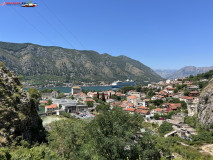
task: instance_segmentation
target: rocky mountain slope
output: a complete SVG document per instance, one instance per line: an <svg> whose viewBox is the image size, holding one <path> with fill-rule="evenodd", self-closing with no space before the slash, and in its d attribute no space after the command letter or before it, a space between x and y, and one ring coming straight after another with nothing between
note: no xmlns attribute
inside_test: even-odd
<svg viewBox="0 0 213 160"><path fill-rule="evenodd" d="M37 79L41 81L57 79L60 80L64 80L68 82L75 82L82 81L86 82L101 81L111 82L117 80L121 80L132 79L137 82L142 83L145 81L155 82L163 79L151 69L138 61L132 59L125 56L121 56L115 57L108 54L100 54L94 51L82 50L66 49L58 47L46 47L27 43L23 44L0 42L0 61L3 61L9 69L13 70L16 74L24 76L24 79Z"/></svg>
<svg viewBox="0 0 213 160"><path fill-rule="evenodd" d="M207 87L205 87L200 96L200 101L198 105L198 114L199 120L202 124L206 125L210 125L213 124L213 78L209 83Z"/></svg>
<svg viewBox="0 0 213 160"><path fill-rule="evenodd" d="M187 77L191 75L195 76L195 75L203 73L208 72L208 71L213 69L213 66L209 67L201 67L187 66L188 67L184 67L179 70L166 78L173 79L182 78Z"/></svg>
<svg viewBox="0 0 213 160"><path fill-rule="evenodd" d="M179 70L172 69L174 70L170 69L172 70L166 69L158 69L154 71L163 78L167 79L173 75L174 73L178 71Z"/></svg>
<svg viewBox="0 0 213 160"><path fill-rule="evenodd" d="M44 130L42 125L42 121L37 113L36 108L34 101L29 99L25 92L22 89L22 87L17 77L13 73L8 70L0 63L0 146L7 145L15 141L19 142L21 140L26 140L30 143L39 141L43 141L45 137Z"/></svg>

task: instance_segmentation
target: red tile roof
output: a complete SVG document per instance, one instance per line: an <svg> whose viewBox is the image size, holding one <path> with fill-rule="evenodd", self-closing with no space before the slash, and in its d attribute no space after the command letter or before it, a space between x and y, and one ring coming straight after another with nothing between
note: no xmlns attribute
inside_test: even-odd
<svg viewBox="0 0 213 160"><path fill-rule="evenodd" d="M141 114L146 114L150 111L146 110L138 109L134 112L143 113Z"/></svg>
<svg viewBox="0 0 213 160"><path fill-rule="evenodd" d="M136 110L133 108L128 108L124 110L127 111L134 112Z"/></svg>
<svg viewBox="0 0 213 160"><path fill-rule="evenodd" d="M47 106L45 107L47 108L57 108L57 104L52 104Z"/></svg>
<svg viewBox="0 0 213 160"><path fill-rule="evenodd" d="M48 103L47 101L41 101L39 102L43 104Z"/></svg>
<svg viewBox="0 0 213 160"><path fill-rule="evenodd" d="M148 108L144 106L138 106L137 108L139 109L148 110Z"/></svg>
<svg viewBox="0 0 213 160"><path fill-rule="evenodd" d="M161 108L157 108L153 110L157 112L159 111L161 111L165 110Z"/></svg>
<svg viewBox="0 0 213 160"><path fill-rule="evenodd" d="M136 96L134 95L132 95L127 98L131 99L136 99Z"/></svg>

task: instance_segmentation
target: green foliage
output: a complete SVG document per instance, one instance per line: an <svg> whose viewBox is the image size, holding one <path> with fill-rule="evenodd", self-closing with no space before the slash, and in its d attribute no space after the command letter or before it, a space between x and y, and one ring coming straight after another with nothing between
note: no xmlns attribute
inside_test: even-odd
<svg viewBox="0 0 213 160"><path fill-rule="evenodd" d="M144 81L149 81L156 82L163 79L148 67L136 60L123 56L114 57L107 54L100 54L94 51L83 51L70 49L66 49L57 47L48 47L40 46L32 44L20 44L4 43L0 42L0 48L5 50L1 54L5 57L4 61L10 60L10 63L7 63L7 67L12 68L17 71L17 74L23 74L25 80L29 80L35 85L46 85L50 81L58 81L54 83L59 86L63 85L63 82L72 82L76 84L80 84L83 82L96 82L97 85L99 81L104 81L110 83L114 81L119 79L123 81L129 77L130 77L135 81L139 83L144 83ZM20 63L24 56L31 65L29 66ZM56 51L58 57L65 57L60 60L60 66L57 62L57 58L54 58ZM44 54L40 55L36 54L39 47L42 50ZM27 47L29 45L35 49L30 51L32 52L27 52ZM94 64L90 66L84 65L85 59L88 64ZM25 52L27 53L23 55L18 53L21 51ZM106 67L106 71L103 75L103 67ZM132 66L129 70L125 70L128 66ZM72 67L71 67L67 64L72 64ZM26 66L29 69L25 70ZM70 73L73 75L70 78ZM57 52L58 49L61 52Z"/></svg>
<svg viewBox="0 0 213 160"><path fill-rule="evenodd" d="M174 93L178 93L178 89L176 89L175 88Z"/></svg>
<svg viewBox="0 0 213 160"><path fill-rule="evenodd" d="M105 102L106 102L105 96L103 91L102 93L102 101Z"/></svg>
<svg viewBox="0 0 213 160"><path fill-rule="evenodd" d="M110 109L110 105L101 104L96 106L96 111L99 112L103 112L111 110Z"/></svg>
<svg viewBox="0 0 213 160"><path fill-rule="evenodd" d="M0 61L0 66L1 68L5 67L5 63Z"/></svg>
<svg viewBox="0 0 213 160"><path fill-rule="evenodd" d="M187 141L182 141L184 140L178 137L170 137L166 138L160 137L156 137L157 144L157 148L162 151L163 156L168 156L172 154L173 153L177 153L181 155L184 159L191 160L212 160L212 158L211 156L200 153L199 150L195 150L197 149L189 146L184 146L179 143L181 142L185 143Z"/></svg>
<svg viewBox="0 0 213 160"><path fill-rule="evenodd" d="M59 99L64 98L65 97L64 93L59 93L58 97L56 98Z"/></svg>
<svg viewBox="0 0 213 160"><path fill-rule="evenodd" d="M173 125L167 122L163 122L163 124L158 128L158 132L159 132L161 136L162 134L162 136L168 133L173 130L172 126Z"/></svg>
<svg viewBox="0 0 213 160"><path fill-rule="evenodd" d="M160 116L157 112L156 115L155 113L153 118L157 120L161 119L160 118Z"/></svg>
<svg viewBox="0 0 213 160"><path fill-rule="evenodd" d="M136 85L135 88L136 91L138 92L142 92L142 86L140 85Z"/></svg>
<svg viewBox="0 0 213 160"><path fill-rule="evenodd" d="M7 160L11 159L11 156L8 148L5 148L1 147L0 150L0 159L3 160Z"/></svg>
<svg viewBox="0 0 213 160"><path fill-rule="evenodd" d="M177 153L181 155L183 157L188 160L211 160L211 156L209 155L202 155L202 153L201 153L195 149L191 147L188 147L180 145L174 145L174 147L172 147L172 151Z"/></svg>
<svg viewBox="0 0 213 160"><path fill-rule="evenodd" d="M175 111L171 111L166 115L164 116L168 119L172 119L170 118L178 112Z"/></svg>
<svg viewBox="0 0 213 160"><path fill-rule="evenodd" d="M142 159L159 159L159 154L155 148L154 144L154 140L148 134L144 134L143 138L139 138L138 143L134 143L135 138L135 134L140 130L142 123L142 119L137 115L130 115L122 110L121 108L115 107L109 112L105 112L102 114L100 114L90 123L89 128L90 138L94 147L97 148L97 152L102 158L107 159L116 160L125 159L128 155L129 159L137 159L141 154ZM129 149L124 150L128 147Z"/></svg>
<svg viewBox="0 0 213 160"><path fill-rule="evenodd" d="M22 146L14 150L13 150L10 152L11 160L55 160L59 159L62 160L62 158L58 156L56 152L53 152L50 148L45 145L40 145L42 146L36 146L31 148L27 148L23 147Z"/></svg>
<svg viewBox="0 0 213 160"><path fill-rule="evenodd" d="M50 148L51 148L55 151L61 156L66 159L77 159L79 152L80 154L81 147L84 143L85 135L85 124L82 122L84 121L64 120L60 120L62 121L57 121L52 124L51 126L52 130L48 139L49 140Z"/></svg>
<svg viewBox="0 0 213 160"><path fill-rule="evenodd" d="M89 108L93 107L94 106L94 102L92 101L87 101L87 104Z"/></svg>
<svg viewBox="0 0 213 160"><path fill-rule="evenodd" d="M204 128L203 130L199 130L198 135L194 135L191 137L193 141L189 143L192 144L207 144L205 143L210 144L212 144L213 142L213 132L205 130Z"/></svg>
<svg viewBox="0 0 213 160"><path fill-rule="evenodd" d="M184 96L189 96L190 92L187 90L184 91Z"/></svg>
<svg viewBox="0 0 213 160"><path fill-rule="evenodd" d="M28 92L31 99L35 99L36 100L41 99L41 95L40 91L36 90L38 89L33 88L29 88L27 92Z"/></svg>
<svg viewBox="0 0 213 160"><path fill-rule="evenodd" d="M23 78L23 76L21 75L18 76L19 81L21 81Z"/></svg>
<svg viewBox="0 0 213 160"><path fill-rule="evenodd" d="M135 90L136 89L132 86L125 86L119 89L119 91L123 93L126 93L131 90Z"/></svg>
<svg viewBox="0 0 213 160"><path fill-rule="evenodd" d="M152 103L156 106L158 106L162 105L164 101L162 99L158 99L156 100L152 100L151 103Z"/></svg>
<svg viewBox="0 0 213 160"><path fill-rule="evenodd" d="M49 105L51 105L53 101L50 99L49 99L47 103Z"/></svg>
<svg viewBox="0 0 213 160"><path fill-rule="evenodd" d="M167 98L168 103L180 103L180 100L177 98Z"/></svg>
<svg viewBox="0 0 213 160"><path fill-rule="evenodd" d="M121 97L116 95L112 95L111 98L119 101L121 100Z"/></svg>
<svg viewBox="0 0 213 160"><path fill-rule="evenodd" d="M186 110L187 108L187 103L184 101L180 101L182 108Z"/></svg>
<svg viewBox="0 0 213 160"><path fill-rule="evenodd" d="M197 115L193 115L195 116L186 116L184 119L184 123L188 124L189 126L193 128L197 128L199 124L198 120Z"/></svg>
<svg viewBox="0 0 213 160"><path fill-rule="evenodd" d="M155 95L155 93L151 90L147 92L148 97L151 97Z"/></svg>
<svg viewBox="0 0 213 160"><path fill-rule="evenodd" d="M58 92L59 93L61 92L59 90L44 88L46 89L41 90L41 93L50 93L54 91Z"/></svg>
<svg viewBox="0 0 213 160"><path fill-rule="evenodd" d="M64 111L60 112L60 115L67 118L75 119L75 117L71 116L70 113L68 113Z"/></svg>

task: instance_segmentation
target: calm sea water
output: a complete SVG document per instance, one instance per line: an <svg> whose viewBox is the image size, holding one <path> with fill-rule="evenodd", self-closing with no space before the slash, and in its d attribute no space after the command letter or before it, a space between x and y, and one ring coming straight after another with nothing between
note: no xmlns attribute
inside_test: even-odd
<svg viewBox="0 0 213 160"><path fill-rule="evenodd" d="M112 90L112 87L110 86L89 86L87 87L80 87L84 90L90 90L101 91L105 91ZM71 87L47 87L45 88L37 88L40 90L48 89L52 89L59 90L61 92L66 93L70 93L71 91ZM27 90L27 88L23 89L26 90Z"/></svg>

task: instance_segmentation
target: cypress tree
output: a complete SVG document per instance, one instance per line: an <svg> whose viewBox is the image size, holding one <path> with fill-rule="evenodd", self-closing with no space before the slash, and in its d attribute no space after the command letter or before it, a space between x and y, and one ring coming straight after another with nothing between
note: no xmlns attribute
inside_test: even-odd
<svg viewBox="0 0 213 160"><path fill-rule="evenodd" d="M104 101L106 101L105 96L103 91L102 94L102 101L106 102Z"/></svg>
<svg viewBox="0 0 213 160"><path fill-rule="evenodd" d="M97 97L99 100L99 92L97 92Z"/></svg>

